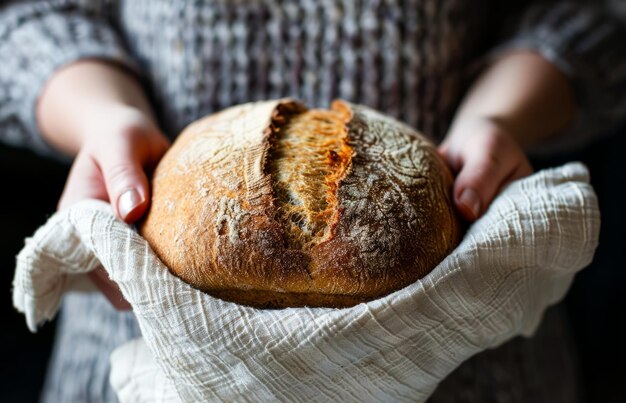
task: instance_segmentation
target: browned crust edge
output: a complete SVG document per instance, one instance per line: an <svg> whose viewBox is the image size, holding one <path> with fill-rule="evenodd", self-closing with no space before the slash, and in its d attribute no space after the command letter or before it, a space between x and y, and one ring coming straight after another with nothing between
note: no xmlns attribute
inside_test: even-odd
<svg viewBox="0 0 626 403"><path fill-rule="evenodd" d="M276 290L260 289L247 290L245 286L234 289L205 289L199 284L190 284L195 288L199 289L217 298L242 304L262 308L281 308L306 306L315 307L347 307L381 297L401 288L394 286L392 290L381 293L366 295L355 293L351 295L330 293L310 292L304 289L297 292L284 292ZM301 113L307 110L305 106L298 102L290 99L283 99L276 102L273 112L269 118L264 137L266 145L275 133L271 126L284 122L285 114ZM452 208L451 216L452 231L449 235L454 241L449 245L448 254L456 245L461 233L456 216ZM351 104L339 100L333 102L330 108L334 109L338 107L350 111L347 126L355 115ZM339 207L329 224L331 229L328 238L333 239L335 235L335 229L341 218L341 211ZM275 212L275 205L265 205L259 210L265 214ZM352 169L348 169L343 177L339 179L337 188L341 188L341 183ZM263 171L267 175L267 161L263 159ZM174 268L170 267L170 271L181 278ZM276 229L280 231L286 230L280 227L276 221ZM156 253L161 257L157 250L161 248L152 246ZM274 201L276 196L272 194L270 204ZM269 156L269 151L265 151L265 158ZM281 264L275 263L269 266L281 266ZM253 210L262 206L252 206ZM270 220L275 221L272 213ZM140 232L144 227L140 223ZM286 279L291 282L289 275ZM445 163L443 168L447 170ZM274 288L280 288L279 284ZM265 203L269 200L265 198ZM403 287L411 284L407 283ZM451 175L448 171L447 175ZM282 258L286 258L285 254Z"/></svg>

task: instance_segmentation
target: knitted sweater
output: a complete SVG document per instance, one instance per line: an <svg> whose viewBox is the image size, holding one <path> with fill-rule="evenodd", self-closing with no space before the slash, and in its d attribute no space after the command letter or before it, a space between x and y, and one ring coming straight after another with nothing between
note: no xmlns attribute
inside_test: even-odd
<svg viewBox="0 0 626 403"><path fill-rule="evenodd" d="M300 99L312 106L326 106L336 97L369 105L399 118L430 135L440 138L444 135L458 103L477 70L494 56L515 48L532 49L556 65L571 81L581 110L577 125L571 136L588 138L609 126L626 113L626 59L620 27L601 11L572 1L424 0L155 0L77 0L0 2L0 140L48 155L60 155L41 138L35 119L35 104L46 81L58 67L82 58L97 58L116 62L137 73L144 83L165 132L173 137L188 123L208 113L242 102L288 96ZM66 298L44 401L116 401L108 384L108 355L115 346L140 334L131 313L115 313L99 295Z"/></svg>
<svg viewBox="0 0 626 403"><path fill-rule="evenodd" d="M571 78L582 112L578 131L589 136L607 127L626 111L626 54L623 50L623 35L602 12L571 2L540 2L481 0L359 0L288 1L284 0L189 0L181 1L149 0L115 1L64 0L19 2L3 7L0 13L0 140L49 154L56 153L41 138L35 120L35 104L45 82L57 68L82 57L101 58L118 62L141 74L153 100L163 129L172 137L193 119L228 106L246 101L292 96L314 106L326 106L336 97L365 104L384 111L437 138L443 135L474 69L487 58L516 47L538 51Z"/></svg>

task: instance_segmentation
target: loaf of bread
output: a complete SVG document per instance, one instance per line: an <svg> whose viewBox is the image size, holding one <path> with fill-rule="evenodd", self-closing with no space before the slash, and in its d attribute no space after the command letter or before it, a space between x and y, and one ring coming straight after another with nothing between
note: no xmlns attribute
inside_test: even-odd
<svg viewBox="0 0 626 403"><path fill-rule="evenodd" d="M235 106L197 121L186 128L161 161L153 175L151 207L138 228L159 257L172 272L190 285L222 299L256 307L275 308L304 306L321 307L345 307L380 297L399 289L427 275L452 249L458 241L459 227L451 202L452 176L433 144L408 126L363 106L335 100L329 110L308 108L293 100L283 99Z"/></svg>

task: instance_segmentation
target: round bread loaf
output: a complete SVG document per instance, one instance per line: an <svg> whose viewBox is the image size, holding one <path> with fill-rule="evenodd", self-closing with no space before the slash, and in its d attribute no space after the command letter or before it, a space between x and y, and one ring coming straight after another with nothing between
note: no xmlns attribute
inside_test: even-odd
<svg viewBox="0 0 626 403"><path fill-rule="evenodd" d="M186 128L159 164L153 176L151 207L138 229L166 266L187 283L216 297L252 306L273 308L303 306L345 307L383 296L416 281L430 272L457 245L459 225L451 205L452 176L432 143L406 125L363 106L335 100L329 110L308 108L293 100L283 99L235 106L197 121Z"/></svg>

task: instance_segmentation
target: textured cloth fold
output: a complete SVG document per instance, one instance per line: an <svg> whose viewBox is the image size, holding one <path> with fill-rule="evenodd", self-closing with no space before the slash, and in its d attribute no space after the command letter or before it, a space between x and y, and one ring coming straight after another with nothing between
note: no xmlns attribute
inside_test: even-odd
<svg viewBox="0 0 626 403"><path fill-rule="evenodd" d="M546 307L563 298L575 273L590 262L597 245L600 221L596 197L588 181L588 173L583 165L575 163L544 171L509 185L494 201L485 215L469 228L460 245L425 278L386 297L345 309L307 308L260 310L222 301L194 289L172 275L151 250L146 241L116 217L108 204L89 200L57 214L29 240L20 254L14 282L14 305L25 314L30 329L50 318L58 308L59 297L72 274L93 269L100 261L134 309L147 347L182 401L246 400L265 401L425 401L441 380L467 358L487 348L495 347L518 334L531 335L538 325ZM133 369L114 368L113 384L119 386L120 396L147 396L154 392L124 390L124 374L133 373ZM123 347L142 359L139 372L146 369L145 352L138 345ZM159 372L154 370L143 385L154 388L152 380Z"/></svg>
<svg viewBox="0 0 626 403"><path fill-rule="evenodd" d="M116 349L111 355L112 369L110 379L111 385L117 393L120 402L139 403L182 403L173 384L156 364L151 352L141 337L127 343Z"/></svg>

